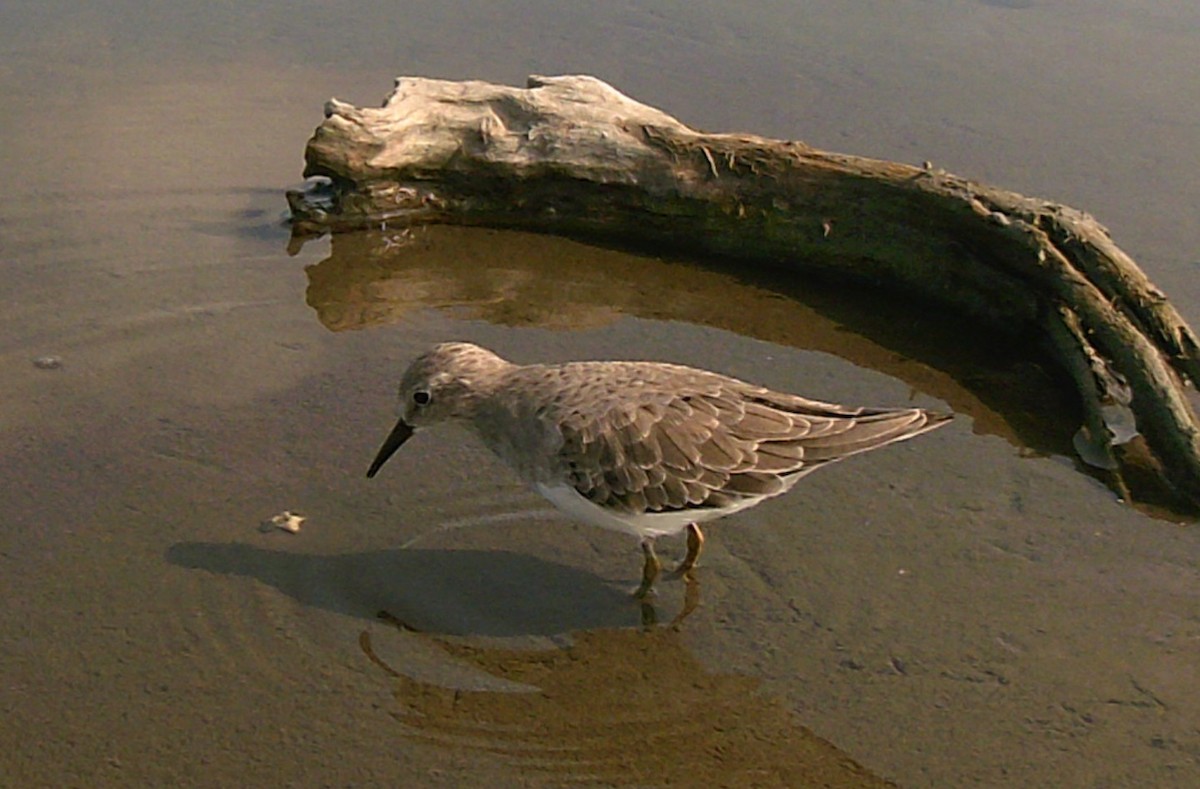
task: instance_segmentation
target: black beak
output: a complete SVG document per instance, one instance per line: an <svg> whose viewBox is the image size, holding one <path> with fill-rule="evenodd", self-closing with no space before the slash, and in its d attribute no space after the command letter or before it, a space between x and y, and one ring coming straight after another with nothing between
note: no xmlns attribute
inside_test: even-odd
<svg viewBox="0 0 1200 789"><path fill-rule="evenodd" d="M385 440L367 473L367 478L373 478L386 461L413 435L414 429L401 418Z"/></svg>

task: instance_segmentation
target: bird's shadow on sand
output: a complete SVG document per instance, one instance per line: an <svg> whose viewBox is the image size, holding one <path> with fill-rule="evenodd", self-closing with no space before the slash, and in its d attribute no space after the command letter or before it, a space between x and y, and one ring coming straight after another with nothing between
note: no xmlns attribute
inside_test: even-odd
<svg viewBox="0 0 1200 789"><path fill-rule="evenodd" d="M398 549L328 555L293 553L238 543L183 542L170 546L165 557L172 565L224 575L249 577L270 585L304 605L374 621L384 611L423 633L498 636L554 635L572 631L634 626L639 623L639 611L626 590L586 572L528 555L505 551Z"/></svg>

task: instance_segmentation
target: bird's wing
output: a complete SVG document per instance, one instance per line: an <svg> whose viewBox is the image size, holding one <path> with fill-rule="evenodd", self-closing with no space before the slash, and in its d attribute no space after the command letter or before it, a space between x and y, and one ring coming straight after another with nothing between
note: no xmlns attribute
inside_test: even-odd
<svg viewBox="0 0 1200 789"><path fill-rule="evenodd" d="M789 489L798 478L827 463L916 435L939 425L949 418L916 409L851 409L746 385L735 391L697 391L646 402L614 406L598 417L566 419L559 458L575 490L596 504L631 513L726 508L748 499L777 495Z"/></svg>

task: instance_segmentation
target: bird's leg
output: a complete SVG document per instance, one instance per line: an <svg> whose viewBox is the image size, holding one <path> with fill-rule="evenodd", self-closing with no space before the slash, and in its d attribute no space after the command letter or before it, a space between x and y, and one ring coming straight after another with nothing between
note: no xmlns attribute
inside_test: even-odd
<svg viewBox="0 0 1200 789"><path fill-rule="evenodd" d="M690 523L687 528L687 554L675 570L671 573L671 577L677 578L685 575L695 567L704 545L705 537L696 523Z"/></svg>
<svg viewBox="0 0 1200 789"><path fill-rule="evenodd" d="M685 589L684 602L680 611L670 624L670 627L678 629L685 618L695 611L699 604L700 598L699 582L691 572L684 573Z"/></svg>
<svg viewBox="0 0 1200 789"><path fill-rule="evenodd" d="M645 598L650 591L658 577L661 565L654 551L654 538L647 537L642 540L641 545L644 556L644 562L642 582L634 593L634 597L640 599Z"/></svg>

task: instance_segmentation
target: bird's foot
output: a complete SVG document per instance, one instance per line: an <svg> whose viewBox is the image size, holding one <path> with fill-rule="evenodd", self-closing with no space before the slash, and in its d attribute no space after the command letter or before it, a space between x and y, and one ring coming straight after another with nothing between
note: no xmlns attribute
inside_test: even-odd
<svg viewBox="0 0 1200 789"><path fill-rule="evenodd" d="M654 543L652 538L644 538L641 543L644 556L644 561L642 581L632 594L635 599L643 600L653 593L653 585L660 575L661 565L654 551Z"/></svg>
<svg viewBox="0 0 1200 789"><path fill-rule="evenodd" d="M686 578L697 565L699 557L703 549L705 538L697 524L693 523L687 526L687 553L680 563L667 577L671 579Z"/></svg>

